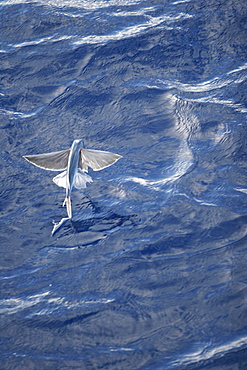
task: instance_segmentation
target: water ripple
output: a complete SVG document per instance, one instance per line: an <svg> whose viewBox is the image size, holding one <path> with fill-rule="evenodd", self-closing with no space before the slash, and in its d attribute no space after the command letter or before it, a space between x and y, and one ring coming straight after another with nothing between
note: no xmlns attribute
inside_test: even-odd
<svg viewBox="0 0 247 370"><path fill-rule="evenodd" d="M11 315L24 310L28 308L36 306L42 303L42 307L37 307L37 308L30 317L45 315L51 315L54 311L61 310L62 307L67 309L67 310L83 308L85 310L91 308L94 306L111 303L115 299L103 298L97 299L93 299L70 301L62 297L53 297L51 291L45 291L45 292L37 294L26 296L22 298L18 297L5 299L0 300L0 314L5 315Z"/></svg>
<svg viewBox="0 0 247 370"><path fill-rule="evenodd" d="M36 116L37 115L44 109L44 106L41 106L30 112L29 112L11 111L11 110L0 108L0 114L6 115L7 116L11 119L24 119Z"/></svg>
<svg viewBox="0 0 247 370"><path fill-rule="evenodd" d="M195 163L193 153L190 147L190 140L194 130L196 130L199 123L197 117L193 114L190 106L187 102L173 94L167 95L167 99L169 99L170 105L169 109L173 110L175 114L174 129L178 134L178 138L179 142L174 159L174 164L169 168L165 169L166 176L164 178L154 179L147 179L139 177L133 176L126 177L124 181L132 181L140 184L140 185L149 187L155 190L160 190L162 186L167 184L170 185L179 179L191 170Z"/></svg>
<svg viewBox="0 0 247 370"><path fill-rule="evenodd" d="M163 30L165 28L169 30L175 28L171 24L179 20L182 20L193 17L188 14L181 13L174 16L169 16L165 15L157 17L153 17L149 16L149 20L146 22L126 27L116 32L105 35L91 35L79 38L72 43L77 46L84 44L104 44L110 41L120 40L126 38L133 37L147 30L147 29L156 27L162 25Z"/></svg>
<svg viewBox="0 0 247 370"><path fill-rule="evenodd" d="M238 349L245 348L247 347L247 338L245 335L243 338L237 339L225 344L220 344L214 347L211 343L199 348L196 352L188 354L184 354L178 359L172 361L171 365L176 368L177 366L186 365L186 366L195 364L199 365L204 363L209 360L215 360L225 355L230 352L232 352Z"/></svg>

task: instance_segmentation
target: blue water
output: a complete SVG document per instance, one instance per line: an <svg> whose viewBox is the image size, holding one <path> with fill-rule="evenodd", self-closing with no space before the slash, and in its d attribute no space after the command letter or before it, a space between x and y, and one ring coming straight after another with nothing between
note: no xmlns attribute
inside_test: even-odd
<svg viewBox="0 0 247 370"><path fill-rule="evenodd" d="M0 51L1 201L0 226L1 230L0 313L1 369L247 369L247 201L246 147L247 85L247 1L187 0L178 1L110 0L34 1L8 0L0 3ZM89 171L94 181L83 191L73 190L73 221L65 223L55 235L51 236L53 225L67 215L63 207L64 189L57 187L51 180L57 173L40 169L25 161L23 155L50 152L69 148L74 139L83 139L87 148L111 151L124 156L116 164L98 172Z"/></svg>

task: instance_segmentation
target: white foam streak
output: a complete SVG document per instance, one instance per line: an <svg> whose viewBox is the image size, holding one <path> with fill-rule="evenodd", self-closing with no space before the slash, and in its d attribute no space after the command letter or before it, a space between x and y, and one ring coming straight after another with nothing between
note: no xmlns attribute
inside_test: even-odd
<svg viewBox="0 0 247 370"><path fill-rule="evenodd" d="M123 28L116 32L102 35L90 35L81 37L77 35L65 35L59 36L55 34L40 38L31 40L27 40L16 44L12 43L8 45L11 50L29 46L43 45L42 44L59 42L60 41L71 40L72 45L76 46L86 44L104 44L108 42L133 37L146 30L153 27L157 27L161 25L167 29L173 29L172 24L180 20L184 20L193 16L185 13L179 13L173 16L164 15L157 17L152 16L146 12L150 12L153 9L149 7L140 10L140 11L119 12L112 13L111 16L131 16L142 15L146 17L148 21ZM67 13L68 16L74 17L75 15ZM75 16L82 17L80 14ZM5 49L3 52L7 52Z"/></svg>
<svg viewBox="0 0 247 370"><path fill-rule="evenodd" d="M209 206L216 207L217 205L213 203L209 203L202 200L198 199L194 197L193 198L194 200L201 205Z"/></svg>
<svg viewBox="0 0 247 370"><path fill-rule="evenodd" d="M150 12L155 11L155 7L145 7L147 8L137 9L139 10L122 11L113 12L112 15L115 16L119 17L120 16L126 17L133 16L139 16L141 15L146 16L148 12Z"/></svg>
<svg viewBox="0 0 247 370"><path fill-rule="evenodd" d="M238 84L244 82L247 78L247 72L240 74L238 73L247 70L247 62L246 63L233 70L228 72L224 75L220 77L217 76L209 80L193 84L193 83L186 84L175 80L169 81L171 80L166 80L158 79L153 82L152 87L161 88L167 88L171 89L174 88L182 92L188 92L197 93L210 92L214 90L218 90L229 85L234 84Z"/></svg>
<svg viewBox="0 0 247 370"><path fill-rule="evenodd" d="M222 105L227 106L234 109L235 110L240 112L241 113L247 113L247 108L243 107L242 105L238 103L234 103L233 101L229 99L229 100L220 99L213 96L209 96L205 97L188 99L187 100L187 101L199 103L210 103Z"/></svg>
<svg viewBox="0 0 247 370"><path fill-rule="evenodd" d="M192 0L181 0L173 2L173 5L178 5L178 4L190 2Z"/></svg>
<svg viewBox="0 0 247 370"><path fill-rule="evenodd" d="M209 103L218 104L226 106L232 108L237 111L241 113L247 113L247 108L243 106L239 103L236 103L230 98L225 99L223 95L225 87L234 85L238 85L243 82L247 80L247 62L237 68L228 72L224 75L220 77L215 77L209 80L194 84L191 83L189 84L174 80L173 81L167 80L157 79L153 80L147 82L144 80L141 85L149 88L166 89L176 89L179 94L189 94L186 98L186 102ZM197 94L193 96L191 93Z"/></svg>
<svg viewBox="0 0 247 370"><path fill-rule="evenodd" d="M235 190L241 192L245 194L247 194L247 188L235 188Z"/></svg>
<svg viewBox="0 0 247 370"><path fill-rule="evenodd" d="M21 43L13 44L9 44L10 47L14 47L17 48L29 46L33 45L37 45L48 42L49 41L53 39L55 37L53 36L46 36L48 37L32 40L28 41L24 41Z"/></svg>
<svg viewBox="0 0 247 370"><path fill-rule="evenodd" d="M186 92L190 92L197 93L206 92L222 88L232 83L233 82L231 78L226 79L222 79L218 77L213 78L213 79L195 84L191 84L182 83L178 81L166 81L158 80L157 82L162 84L167 87L171 88L175 88L181 91Z"/></svg>
<svg viewBox="0 0 247 370"><path fill-rule="evenodd" d="M9 50L11 51L14 49L16 49L29 46L33 46L50 43L54 43L56 42L68 40L75 39L75 36L73 36L63 35L58 37L57 35L52 35L43 38L30 40L28 41L24 41L20 43L12 44L14 43L8 44L8 45ZM5 53L9 52L6 50L1 51Z"/></svg>
<svg viewBox="0 0 247 370"><path fill-rule="evenodd" d="M47 291L40 294L32 295L28 297L24 298L14 298L4 299L0 301L0 314L10 315L31 307L38 305L40 303L45 303L46 307L34 313L35 316L39 316L44 314L48 314L62 307L69 309L84 307L88 305L103 304L107 304L115 300L113 299L102 298L95 300L83 300L69 301L62 297L51 297L51 291Z"/></svg>
<svg viewBox="0 0 247 370"><path fill-rule="evenodd" d="M234 73L242 71L247 69L247 62L237 68L233 70L228 72L227 74L230 75Z"/></svg>
<svg viewBox="0 0 247 370"><path fill-rule="evenodd" d="M140 3L142 1L138 0L110 0L106 1L94 0L73 0L73 4L70 0L63 0L63 3L59 0L33 0L32 3L37 4L41 4L47 6L57 7L60 8L65 7L69 7L73 6L73 7L86 9L90 10L94 10L111 7L112 6L118 6L135 5ZM30 1L28 0L6 0L2 2L2 5L8 5L19 4L30 3Z"/></svg>
<svg viewBox="0 0 247 370"><path fill-rule="evenodd" d="M153 17L149 17L148 21L137 25L131 26L124 28L119 31L112 34L100 35L92 35L86 36L74 41L73 45L92 44L103 44L112 41L132 37L152 27L156 27L162 24L168 29L170 29L169 25L174 22L181 19L189 18L193 16L183 13L181 13L173 17L167 16ZM167 23L167 26L163 24L163 23Z"/></svg>
<svg viewBox="0 0 247 370"><path fill-rule="evenodd" d="M199 362L222 356L231 351L238 349L247 345L247 337L243 337L243 338L233 341L227 344L224 344L214 348L209 348L205 347L198 351L184 356L183 357L182 359L172 362L173 365L187 365L195 363L199 363Z"/></svg>
<svg viewBox="0 0 247 370"><path fill-rule="evenodd" d="M33 306L39 304L48 294L49 296L49 292L43 292L45 293L30 296L26 299L18 298L13 298L2 300L0 302L0 310L0 314L13 314L19 311Z"/></svg>
<svg viewBox="0 0 247 370"><path fill-rule="evenodd" d="M134 349L126 347L124 347L114 348L110 347L110 351L112 352L125 351L133 351Z"/></svg>
<svg viewBox="0 0 247 370"><path fill-rule="evenodd" d="M12 111L0 108L0 113L5 115L9 116L10 120L12 117L12 119L17 118L24 119L32 117L38 114L43 108L43 106L42 106L31 112L27 113L16 111Z"/></svg>

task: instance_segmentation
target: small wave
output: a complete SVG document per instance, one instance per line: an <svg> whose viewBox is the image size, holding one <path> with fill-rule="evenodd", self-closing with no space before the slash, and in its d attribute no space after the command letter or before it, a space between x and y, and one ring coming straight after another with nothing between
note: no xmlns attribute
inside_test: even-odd
<svg viewBox="0 0 247 370"><path fill-rule="evenodd" d="M247 70L247 62L241 65L237 68L233 70L228 72L227 74L229 75L233 74L237 72L241 72L242 71Z"/></svg>
<svg viewBox="0 0 247 370"><path fill-rule="evenodd" d="M111 352L115 352L128 351L134 351L134 348L124 347L118 347L120 348L116 347L109 347L109 349Z"/></svg>
<svg viewBox="0 0 247 370"><path fill-rule="evenodd" d="M71 7L72 4L73 6L73 7L82 8L89 10L94 10L111 7L116 6L125 6L136 5L141 3L141 0L110 0L106 1L94 0L95 1L87 0L73 0L73 4L70 0L64 0L62 4L63 7L68 6L66 7ZM39 0L38 3L43 3L47 5L47 4L51 6L61 7L61 1L59 0L51 0L45 1ZM15 0L13 1L17 1L19 0Z"/></svg>
<svg viewBox="0 0 247 370"><path fill-rule="evenodd" d="M41 106L33 111L25 113L23 112L17 111L13 111L1 108L0 109L0 114L7 115L10 119L14 119L18 118L23 119L29 118L35 116L41 112L43 110L44 106Z"/></svg>
<svg viewBox="0 0 247 370"><path fill-rule="evenodd" d="M45 43L49 41L54 38L54 35L50 36L49 36L32 40L28 41L24 41L20 43L13 44L9 44L10 47L18 48L23 47L34 45L37 45Z"/></svg>
<svg viewBox="0 0 247 370"><path fill-rule="evenodd" d="M247 80L247 62L237 68L232 70L221 76L217 76L211 79L204 81L196 83L183 83L177 80L165 80L159 78L155 79L139 79L130 81L124 85L128 86L130 85L132 86L153 88L169 90L174 88L182 92L202 93L220 89L232 84L239 84Z"/></svg>
<svg viewBox="0 0 247 370"><path fill-rule="evenodd" d="M197 83L183 83L177 80L163 80L158 78L156 79L145 79L131 80L125 83L124 86L129 87L142 87L163 90L177 90L177 99L182 99L192 103L208 103L222 105L231 108L240 113L247 113L247 108L238 102L235 102L233 98L229 97L229 92L225 89L228 87L233 87L238 85L247 80L247 62L221 76L217 76L211 79Z"/></svg>
<svg viewBox="0 0 247 370"><path fill-rule="evenodd" d="M49 1L41 0L33 0L32 3L35 4L39 4L47 6L58 7L58 8L65 7L70 7L72 6L78 8L83 8L89 10L94 10L111 7L114 6L125 6L136 5L142 2L142 0L111 0L105 1L101 0L93 0L95 1L89 0L73 0L73 3L69 0L64 0L61 6L61 1L59 0L47 0ZM30 0L6 0L2 2L2 5L10 5L27 3L30 4Z"/></svg>
<svg viewBox="0 0 247 370"><path fill-rule="evenodd" d="M32 295L24 299L25 298L14 298L4 299L0 301L0 314L6 314L8 315L16 313L16 312L21 311L32 306L36 305L42 301L51 293L49 292L45 292L40 294Z"/></svg>
<svg viewBox="0 0 247 370"><path fill-rule="evenodd" d="M133 37L149 29L162 26L163 29L169 29L181 28L176 23L192 17L192 15L182 12L171 15L165 14L157 16L152 15L152 13L155 9L151 7L147 7L139 10L117 11L104 14L108 23L109 21L109 16L112 20L113 25L115 24L114 19L118 19L120 17L126 17L129 19L130 17L143 16L145 21L132 24L117 30L111 31L105 34L94 34L82 36L77 33L73 34L60 34L56 33L48 35L44 37L37 38L16 43L10 43L6 45L5 49L0 50L4 53L8 53L20 48L40 45L44 45L50 43L57 43L57 42L69 40L72 46L79 46L85 44L105 44L109 42ZM61 14L72 18L85 16L80 13L66 12L65 14L61 9ZM73 10L77 5L77 3L73 3Z"/></svg>
<svg viewBox="0 0 247 370"><path fill-rule="evenodd" d="M116 32L111 34L101 35L91 35L83 37L73 42L76 46L84 44L102 44L106 43L110 41L114 41L123 39L135 36L146 30L150 28L156 27L162 24L163 28L171 29L170 24L176 21L181 20L192 17L190 14L181 13L174 16L169 16L165 15L157 17L153 17L149 16L149 20L146 22L127 27L124 28ZM166 25L163 24L166 23Z"/></svg>
<svg viewBox="0 0 247 370"><path fill-rule="evenodd" d="M27 270L23 269L22 271L21 269L15 273L9 273L8 275L0 276L0 281L5 280L17 279L23 276L28 275L34 274L41 270L44 267L39 267L35 268Z"/></svg>
<svg viewBox="0 0 247 370"><path fill-rule="evenodd" d="M192 0L180 0L173 2L173 5L177 5L183 3L187 3L191 1Z"/></svg>
<svg viewBox="0 0 247 370"><path fill-rule="evenodd" d="M188 170L191 166L193 162L193 157L191 152L188 148L184 147L180 147L180 154L178 154L177 162L175 166L174 167L174 174L170 176L160 179L156 180L152 180L146 179L140 177L130 176L125 178L125 181L132 181L138 183L143 186L149 187L156 191L160 190L161 187L167 184L171 184L173 183L183 176ZM185 154L185 150L186 152L188 154Z"/></svg>
<svg viewBox="0 0 247 370"><path fill-rule="evenodd" d="M155 11L155 7L146 7L136 10L128 10L130 11L123 10L125 11L121 10L114 12L111 14L114 16L120 17L118 16L122 17L131 16L138 16L142 15L146 16L148 12L152 12Z"/></svg>
<svg viewBox="0 0 247 370"><path fill-rule="evenodd" d="M174 113L174 134L179 142L176 152L173 159L174 163L168 168L160 169L160 172L165 172L166 176L162 178L144 178L136 176L129 176L124 179L124 181L132 181L138 183L143 186L151 188L154 190L160 190L165 185L169 185L177 181L183 176L191 171L195 163L193 151L190 147L190 143L193 133L197 128L199 124L197 117L193 113L190 105L184 100L173 94L167 94L167 98L169 101L169 107Z"/></svg>
<svg viewBox="0 0 247 370"><path fill-rule="evenodd" d="M99 305L111 303L115 300L111 298L105 298L85 299L73 301L69 301L64 297L56 297L52 296L52 292L48 290L42 293L28 296L24 298L19 297L0 300L0 314L11 315L24 310L28 308L36 306L41 303L43 303L42 307L38 308L35 312L32 313L32 316L38 316L42 315L49 314L61 307L68 309L84 308L88 306L92 306Z"/></svg>
<svg viewBox="0 0 247 370"><path fill-rule="evenodd" d="M215 360L218 358L223 356L232 351L236 351L234 350L239 349L242 347L245 347L247 344L247 337L244 337L233 341L226 344L223 344L213 348L211 348L207 345L199 349L199 350L194 353L189 354L185 355L181 358L172 362L172 365L175 366L199 364L200 362L204 362L208 360Z"/></svg>
<svg viewBox="0 0 247 370"><path fill-rule="evenodd" d="M10 53L11 53L17 49L23 48L28 46L32 46L43 45L50 43L56 43L62 41L70 40L75 38L75 36L67 35L63 35L59 36L56 34L36 39L29 40L25 40L22 42L14 43L10 43L4 48L6 49L1 49L0 52L5 54Z"/></svg>
<svg viewBox="0 0 247 370"><path fill-rule="evenodd" d="M135 80L129 81L129 84L133 86L143 86L151 88L163 89L167 90L175 88L181 92L185 92L200 93L209 92L220 89L232 84L239 84L247 80L247 63L246 63L233 70L228 72L224 75L215 77L211 79L202 82L196 83L183 83L177 80L163 80L158 78L156 79L147 79L149 80L142 79L141 81L139 78L135 84ZM246 74L241 72L246 71Z"/></svg>
<svg viewBox="0 0 247 370"><path fill-rule="evenodd" d="M247 189L245 188L235 188L235 190L241 192L245 194L247 194Z"/></svg>
<svg viewBox="0 0 247 370"><path fill-rule="evenodd" d="M243 107L240 103L235 103L233 100L229 99L228 100L217 98L219 97L211 96L206 96L208 97L194 98L190 98L186 100L188 101L198 103L208 103L217 104L232 108L233 109L241 113L247 113L247 108Z"/></svg>

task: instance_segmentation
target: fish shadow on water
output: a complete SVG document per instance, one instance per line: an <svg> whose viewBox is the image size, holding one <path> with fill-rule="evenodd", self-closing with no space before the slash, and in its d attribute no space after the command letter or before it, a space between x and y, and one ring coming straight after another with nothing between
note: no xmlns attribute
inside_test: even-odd
<svg viewBox="0 0 247 370"><path fill-rule="evenodd" d="M87 231L97 232L101 232L112 233L121 227L130 227L138 223L137 216L135 215L120 215L116 213L109 211L102 211L98 209L91 210L86 209L74 215L75 216L71 219L67 217L61 219L59 223L54 222L54 226L52 232L52 237L66 224L70 224L71 228L75 233L79 233Z"/></svg>

